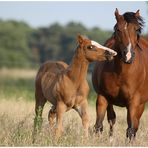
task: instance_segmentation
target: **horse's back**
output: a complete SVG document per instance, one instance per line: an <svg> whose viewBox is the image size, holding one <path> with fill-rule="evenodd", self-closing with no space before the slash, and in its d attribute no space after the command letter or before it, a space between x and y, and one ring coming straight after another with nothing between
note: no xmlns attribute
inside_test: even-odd
<svg viewBox="0 0 148 148"><path fill-rule="evenodd" d="M61 71L66 69L68 66L67 64L61 61L55 61L57 62L52 61L48 61L44 63L43 63L40 68L38 72L38 74L41 73L49 72L53 72L57 73Z"/></svg>

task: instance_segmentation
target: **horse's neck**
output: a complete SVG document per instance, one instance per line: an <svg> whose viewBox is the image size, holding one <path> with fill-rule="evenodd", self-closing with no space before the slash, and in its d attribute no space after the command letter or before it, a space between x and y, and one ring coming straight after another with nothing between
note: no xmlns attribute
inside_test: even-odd
<svg viewBox="0 0 148 148"><path fill-rule="evenodd" d="M114 62L114 70L119 74L121 74L127 76L130 74L131 75L135 72L137 71L135 70L139 70L141 67L142 62L140 58L139 52L140 52L142 51L138 51L139 49L137 50L135 51L135 55L134 60L131 64L127 64L123 62L120 58L121 57L115 57Z"/></svg>
<svg viewBox="0 0 148 148"><path fill-rule="evenodd" d="M143 50L148 49L148 39L144 38L142 35L139 39L139 40L138 44L142 51Z"/></svg>
<svg viewBox="0 0 148 148"><path fill-rule="evenodd" d="M83 56L76 52L76 54L75 54L71 63L68 68L67 73L68 76L75 85L78 86L82 83L82 80L83 82L86 78L88 68L88 64L89 64Z"/></svg>

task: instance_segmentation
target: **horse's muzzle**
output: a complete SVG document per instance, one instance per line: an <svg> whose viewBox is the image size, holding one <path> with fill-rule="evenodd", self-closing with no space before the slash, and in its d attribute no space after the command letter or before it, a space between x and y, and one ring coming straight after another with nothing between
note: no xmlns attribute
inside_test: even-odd
<svg viewBox="0 0 148 148"><path fill-rule="evenodd" d="M129 53L127 50L128 49L125 49L121 51L121 58L123 62L127 64L131 64L133 62L135 55L135 53L132 48Z"/></svg>

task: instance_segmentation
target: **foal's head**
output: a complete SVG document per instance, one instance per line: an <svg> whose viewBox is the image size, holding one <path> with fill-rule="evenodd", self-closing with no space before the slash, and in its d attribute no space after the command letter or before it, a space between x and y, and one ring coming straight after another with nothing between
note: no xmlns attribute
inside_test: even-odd
<svg viewBox="0 0 148 148"><path fill-rule="evenodd" d="M135 49L137 45L139 37L140 37L141 31L144 24L142 17L140 17L139 11L138 9L136 13L132 12L127 12L122 15L120 15L118 9L116 9L115 14L115 15L117 22L114 28L115 31L114 34L116 42L117 49L120 49L117 51L121 57L122 61L129 64L133 61L135 53Z"/></svg>
<svg viewBox="0 0 148 148"><path fill-rule="evenodd" d="M98 60L98 61L109 60L113 59L113 55L114 57L117 53L113 50L103 46L96 42L80 35L79 34L77 38L78 44L77 52L84 58L88 61L90 62Z"/></svg>

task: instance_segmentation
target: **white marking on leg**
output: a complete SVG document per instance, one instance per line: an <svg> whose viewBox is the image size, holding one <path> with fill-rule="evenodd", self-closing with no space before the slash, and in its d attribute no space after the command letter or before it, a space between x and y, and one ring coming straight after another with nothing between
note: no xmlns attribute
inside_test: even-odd
<svg viewBox="0 0 148 148"><path fill-rule="evenodd" d="M106 50L114 54L114 56L117 55L117 54L118 53L113 50L107 47L103 46L95 41L91 41L91 44L97 47L98 48L102 48L100 49Z"/></svg>

